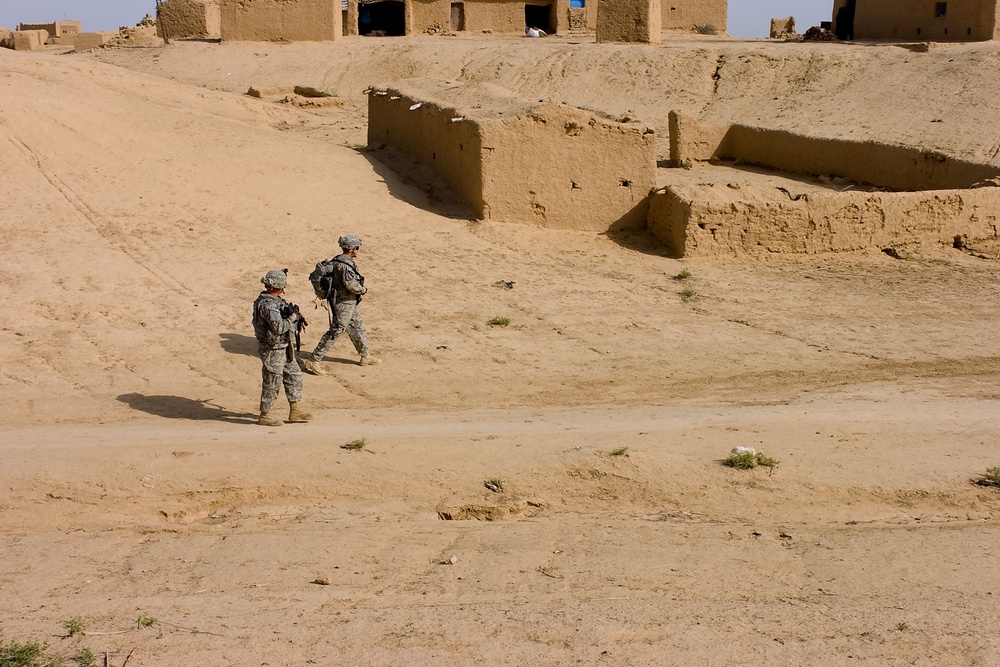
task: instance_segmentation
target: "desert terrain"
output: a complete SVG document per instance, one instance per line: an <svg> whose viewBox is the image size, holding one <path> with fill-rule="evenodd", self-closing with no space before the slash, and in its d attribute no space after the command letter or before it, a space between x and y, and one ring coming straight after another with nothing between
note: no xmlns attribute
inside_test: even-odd
<svg viewBox="0 0 1000 667"><path fill-rule="evenodd" d="M643 119L665 139L669 110L678 109L707 122L736 121L827 136L890 141L1000 166L1000 46L777 43L673 36L660 45L597 45L593 39L419 36L308 44L176 42L162 48L109 49L87 53L0 51L0 281L10 298L0 317L0 390L0 626L5 641L48 641L47 654L69 660L87 647L107 665L868 665L1000 665L1000 490L973 481L1000 462L1000 243L982 238L964 249L929 244L821 255L756 254L709 259L672 259L648 234L575 232L476 220L446 192L365 152L365 88L415 75L498 84L521 94ZM328 376L306 376L304 403L316 420L273 428L256 426L261 376L249 311L267 269L290 268L288 295L311 320L302 344L311 349L324 329L325 311L314 309L306 276L346 232L365 240L359 264L371 290L361 306L379 365L362 367L345 339L327 357ZM737 446L755 447L781 462L775 469L734 470L720 463ZM250 98L246 89L300 86L329 91L323 102Z"/></svg>

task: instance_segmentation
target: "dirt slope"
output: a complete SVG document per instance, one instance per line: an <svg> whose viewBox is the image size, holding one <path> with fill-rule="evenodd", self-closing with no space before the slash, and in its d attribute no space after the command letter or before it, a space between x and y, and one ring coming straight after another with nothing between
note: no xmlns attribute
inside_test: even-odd
<svg viewBox="0 0 1000 667"><path fill-rule="evenodd" d="M85 646L128 665L464 665L485 660L527 665L998 664L996 590L999 495L970 481L997 461L1000 346L995 336L1000 284L995 251L915 248L904 262L880 253L709 262L669 260L651 239L470 222L460 206L422 191L355 148L365 137L360 91L374 79L429 73L480 80L665 122L668 109L900 140L995 162L994 45L955 45L918 53L895 47L766 44L697 40L648 49L545 41L417 38L324 45L179 44L83 57L0 51L0 100L0 145L0 283L13 298L0 316L0 386L6 401L0 432L0 620L6 639L42 638L67 657ZM311 308L305 274L348 231L366 240L361 265L372 289L362 305L380 367L359 367L344 341L329 356L330 377L306 378L306 402L318 413L314 423L269 429L252 426L260 382L248 310L264 270L290 267L289 296L313 314L305 345L316 343L324 316ZM315 85L337 93L341 106L304 109L241 95L251 85ZM759 447L782 462L775 471L737 472L718 463L736 445ZM75 616L97 634L60 639L62 622ZM154 627L130 630L141 613L158 618ZM491 476L505 480L502 495L483 487ZM350 453L339 446L363 436L365 450ZM505 329L486 324L494 315L512 318Z"/></svg>
<svg viewBox="0 0 1000 667"><path fill-rule="evenodd" d="M911 45L815 43L782 43L668 36L660 46L599 45L587 40L424 36L398 40L391 38L362 38L322 44L176 43L163 50L121 50L96 53L93 57L189 83L241 94L250 86L310 85L334 93L356 106L364 105L362 91L372 84L417 76L495 83L524 95L587 106L613 114L628 113L657 127L665 143L668 114L674 108L710 121L736 121L833 137L888 141L943 151L958 157L1000 165L1000 136L995 123L1000 107L994 92L1000 83L1000 45L994 43Z"/></svg>

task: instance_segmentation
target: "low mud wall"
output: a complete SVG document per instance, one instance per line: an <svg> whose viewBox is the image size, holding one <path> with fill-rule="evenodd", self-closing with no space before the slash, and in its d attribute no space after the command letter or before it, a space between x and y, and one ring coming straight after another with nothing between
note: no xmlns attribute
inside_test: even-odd
<svg viewBox="0 0 1000 667"><path fill-rule="evenodd" d="M83 52L105 45L110 41L112 33L108 32L84 32L75 36L74 43L74 48L76 52Z"/></svg>
<svg viewBox="0 0 1000 667"><path fill-rule="evenodd" d="M683 166L698 161L731 160L799 175L829 176L892 190L915 191L968 188L978 183L1000 176L1000 168L992 165L966 161L937 152L871 141L863 142L832 138L806 136L785 131L734 124L705 124L673 110L669 115L670 141L670 155L673 166Z"/></svg>
<svg viewBox="0 0 1000 667"><path fill-rule="evenodd" d="M429 167L471 208L481 216L483 209L483 192L481 159L482 139L478 123L471 119L465 122L463 112L447 102L429 99L428 93L403 86L374 87L369 93L368 110L368 150L376 151L387 148L401 151L418 162Z"/></svg>
<svg viewBox="0 0 1000 667"><path fill-rule="evenodd" d="M648 194L655 186L656 143L654 130L638 123L620 123L573 107L530 102L494 85L456 84L415 80L371 89L369 96L369 148L375 151L385 148L399 150L432 169L480 218L533 223L554 228L605 231L611 228L641 228L645 225Z"/></svg>
<svg viewBox="0 0 1000 667"><path fill-rule="evenodd" d="M48 40L50 35L45 29L32 29L30 30L17 30L10 33L6 40L12 50L23 51L34 50L42 48Z"/></svg>
<svg viewBox="0 0 1000 667"><path fill-rule="evenodd" d="M720 124L714 125L702 123L694 118L677 111L670 111L668 117L669 129L670 157L672 165L676 167L685 165L695 161L710 161L715 157L728 132L732 126L728 124Z"/></svg>
<svg viewBox="0 0 1000 667"><path fill-rule="evenodd" d="M998 167L965 161L936 152L889 144L804 136L785 131L734 125L729 128L715 153L716 158L737 160L797 174L834 176L889 189L912 191L964 188L1000 175Z"/></svg>
<svg viewBox="0 0 1000 667"><path fill-rule="evenodd" d="M920 243L951 244L957 235L972 239L996 239L1000 233L1000 187L903 193L822 191L793 196L776 188L732 188L724 184L694 186L670 186L651 196L647 226L651 233L667 246L673 257L705 256L767 252L790 253L813 253L854 250Z"/></svg>

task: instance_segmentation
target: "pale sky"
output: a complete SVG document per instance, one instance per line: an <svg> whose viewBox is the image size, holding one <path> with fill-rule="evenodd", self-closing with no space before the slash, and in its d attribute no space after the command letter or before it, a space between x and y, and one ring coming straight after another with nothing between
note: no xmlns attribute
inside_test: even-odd
<svg viewBox="0 0 1000 667"><path fill-rule="evenodd" d="M0 26L15 29L18 23L45 23L66 19L80 20L84 31L114 30L123 25L136 25L146 13L155 14L155 0L0 0ZM795 16L797 30L802 33L809 27L831 19L833 0L729 0L729 21L728 32L735 37L761 38L767 36L771 18Z"/></svg>

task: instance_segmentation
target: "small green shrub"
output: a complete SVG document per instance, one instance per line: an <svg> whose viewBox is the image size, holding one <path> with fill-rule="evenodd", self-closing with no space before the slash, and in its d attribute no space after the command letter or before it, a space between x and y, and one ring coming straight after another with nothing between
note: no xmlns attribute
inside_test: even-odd
<svg viewBox="0 0 1000 667"><path fill-rule="evenodd" d="M157 622L156 618L146 614L142 612L136 620L137 628L147 628L153 625Z"/></svg>
<svg viewBox="0 0 1000 667"><path fill-rule="evenodd" d="M749 451L744 452L733 452L723 461L724 465L737 469L745 470L754 468L758 466L773 468L779 464L779 461L762 453L756 453Z"/></svg>
<svg viewBox="0 0 1000 667"><path fill-rule="evenodd" d="M610 455L617 457L627 457L629 454L629 447L622 447L611 451Z"/></svg>
<svg viewBox="0 0 1000 667"><path fill-rule="evenodd" d="M904 622L899 622L901 623L898 623L895 629L898 632L904 632L910 629L908 624Z"/></svg>
<svg viewBox="0 0 1000 667"><path fill-rule="evenodd" d="M80 667L95 667L97 660L97 655L88 647L83 647L78 654L75 659Z"/></svg>
<svg viewBox="0 0 1000 667"><path fill-rule="evenodd" d="M781 462L771 457L767 456L762 453L758 453L756 456L757 464L764 467L775 467Z"/></svg>
<svg viewBox="0 0 1000 667"><path fill-rule="evenodd" d="M681 272L677 274L674 278L679 281L684 281L690 279L692 276L691 272L685 268Z"/></svg>
<svg viewBox="0 0 1000 667"><path fill-rule="evenodd" d="M983 486L989 486L1000 487L1000 467L994 467L986 470L986 471L977 482L979 484Z"/></svg>
<svg viewBox="0 0 1000 667"><path fill-rule="evenodd" d="M511 321L510 318L504 317L495 317L489 320L488 324L494 326L500 326L505 327L509 325Z"/></svg>
<svg viewBox="0 0 1000 667"><path fill-rule="evenodd" d="M740 453L732 453L725 459L724 464L730 467L743 470L755 468L757 465L756 455L749 452L744 452Z"/></svg>
<svg viewBox="0 0 1000 667"><path fill-rule="evenodd" d="M700 34L705 35L714 35L718 34L718 29L712 24L708 22L701 22L695 26L695 30Z"/></svg>
<svg viewBox="0 0 1000 667"><path fill-rule="evenodd" d="M680 295L685 302L695 297L697 293L693 288L687 288L680 292Z"/></svg>
<svg viewBox="0 0 1000 667"><path fill-rule="evenodd" d="M0 632L0 667L60 667L61 662L53 658L46 658L44 654L49 644L30 641L21 644L13 640L5 646Z"/></svg>
<svg viewBox="0 0 1000 667"><path fill-rule="evenodd" d="M499 493L504 492L504 484L502 479L498 477L492 477L484 481L484 486L494 492Z"/></svg>
<svg viewBox="0 0 1000 667"><path fill-rule="evenodd" d="M355 440L341 446L341 448L350 451L358 451L363 449L366 445L366 440L362 438Z"/></svg>
<svg viewBox="0 0 1000 667"><path fill-rule="evenodd" d="M86 625L84 621L77 617L76 617L63 621L62 625L66 632L66 637L72 637L80 633L85 629Z"/></svg>

